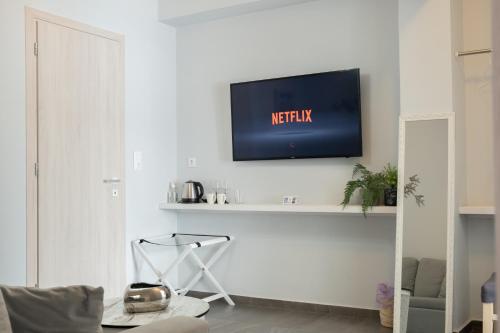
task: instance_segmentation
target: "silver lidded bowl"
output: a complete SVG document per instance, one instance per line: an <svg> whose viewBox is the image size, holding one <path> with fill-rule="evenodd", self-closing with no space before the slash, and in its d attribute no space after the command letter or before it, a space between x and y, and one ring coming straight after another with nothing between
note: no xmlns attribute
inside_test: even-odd
<svg viewBox="0 0 500 333"><path fill-rule="evenodd" d="M171 292L168 287L160 284L138 283L133 283L126 287L124 298L124 307L128 313L136 313L160 311L165 310L169 305L171 298Z"/></svg>

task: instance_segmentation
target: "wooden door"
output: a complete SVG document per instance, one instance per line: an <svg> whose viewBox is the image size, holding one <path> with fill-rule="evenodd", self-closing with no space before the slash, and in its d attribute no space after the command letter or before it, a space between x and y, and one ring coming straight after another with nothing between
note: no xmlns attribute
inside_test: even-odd
<svg viewBox="0 0 500 333"><path fill-rule="evenodd" d="M35 19L36 40L37 108L37 161L38 269L38 286L43 287L80 284L105 287L105 298L121 295L125 286L124 193L123 138L123 107L122 98L123 76L122 42L96 33L80 26L72 27L64 23Z"/></svg>

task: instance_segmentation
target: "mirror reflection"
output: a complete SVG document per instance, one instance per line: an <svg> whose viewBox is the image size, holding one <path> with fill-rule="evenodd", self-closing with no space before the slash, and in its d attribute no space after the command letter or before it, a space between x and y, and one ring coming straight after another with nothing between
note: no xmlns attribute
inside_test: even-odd
<svg viewBox="0 0 500 333"><path fill-rule="evenodd" d="M401 333L445 333L446 303L447 214L448 192L448 120L444 119L433 120L405 121L405 147L404 174L407 193L409 184L417 185L416 190L423 197L406 196L403 202L403 233L401 297Z"/></svg>

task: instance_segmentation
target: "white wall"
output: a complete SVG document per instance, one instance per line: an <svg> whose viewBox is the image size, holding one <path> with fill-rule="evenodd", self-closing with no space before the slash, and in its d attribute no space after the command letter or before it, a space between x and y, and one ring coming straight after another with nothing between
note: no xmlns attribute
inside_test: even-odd
<svg viewBox="0 0 500 333"><path fill-rule="evenodd" d="M253 12L265 10L307 2L315 0L212 0L208 1L204 0L159 0L159 17L161 21L174 26L184 25L213 20L233 16L247 14Z"/></svg>
<svg viewBox="0 0 500 333"><path fill-rule="evenodd" d="M451 13L450 0L399 0L400 83L401 113L433 113L452 112L452 88Z"/></svg>
<svg viewBox="0 0 500 333"><path fill-rule="evenodd" d="M161 194L167 187L168 181L176 176L176 105L175 30L157 22L157 1L121 0L101 0L79 1L49 0L16 1L0 0L0 43L2 47L0 66L0 154L4 157L0 172L0 234L2 238L0 245L0 283L23 285L26 280L25 239L26 221L25 217L26 195L25 167L26 132L25 128L24 9L25 5L66 17L125 35L125 67L126 173L127 241L140 236L176 230L176 217L160 211L156 208ZM136 173L132 169L132 153L136 149L144 152L144 170ZM134 277L130 253L128 259L128 278Z"/></svg>
<svg viewBox="0 0 500 333"><path fill-rule="evenodd" d="M209 1L201 0L159 0L159 15L161 20L170 17L177 17L188 16L203 12L216 10L229 7L238 6L258 1L256 0L213 0Z"/></svg>
<svg viewBox="0 0 500 333"><path fill-rule="evenodd" d="M460 61L453 59L452 64L453 102L453 110L455 113L455 177L455 207L454 264L453 323L454 331L459 331L470 321L469 259L468 236L468 227L467 218L460 215L457 208L465 202L466 194L466 167L465 145L466 140L465 131L466 126L465 105L465 94L464 75ZM463 43L463 5L462 1L451 1L452 27L452 50L461 50L464 48Z"/></svg>
<svg viewBox="0 0 500 333"><path fill-rule="evenodd" d="M401 101L401 113L431 113L456 112L456 202L457 206L464 203L464 199L467 195L466 189L465 148L466 144L465 133L465 99L464 76L461 67L454 57L454 52L463 47L463 35L462 1L440 0L399 0L399 28L401 85L400 89ZM455 243L454 252L455 258L453 326L454 331L461 328L470 318L469 300L470 289L469 265L468 256L469 251L467 221L458 215L458 210L455 215Z"/></svg>
<svg viewBox="0 0 500 333"><path fill-rule="evenodd" d="M491 90L491 68L489 56L473 56L457 59L453 55L454 51L490 47L491 43L491 0L463 0L459 1L439 0L407 0L399 2L399 22L401 87L401 113L409 113L456 112L456 191L457 205L491 205L493 201L493 184L491 180L493 176ZM480 286L493 270L493 256L494 240L492 236L494 227L490 220L479 220L472 217L464 218L457 215L455 219L455 260L454 329L460 328L470 320L480 318L480 305L479 298Z"/></svg>
<svg viewBox="0 0 500 333"><path fill-rule="evenodd" d="M492 179L493 175L493 124L491 80L492 70L491 54L463 57L460 61L462 70L464 74L465 91L466 139L467 197L465 202L469 205L488 206L493 205L494 200ZM463 0L463 48L467 50L487 48L491 48L491 0Z"/></svg>
<svg viewBox="0 0 500 333"><path fill-rule="evenodd" d="M336 204L341 201L344 185L351 175L353 164L359 161L373 168L380 168L388 162L395 163L397 144L397 119L399 111L398 38L397 2L393 0L370 2L359 0L325 0L179 28L177 37L178 103L178 160L179 180L195 179L206 183L221 180L228 181L231 190L240 189L247 203L277 203L285 193L299 195L304 203L325 203ZM214 271L229 291L235 294L372 308L374 304L374 292L378 282L393 282L395 220L334 217L260 215L214 215L180 214L179 231L232 233L238 237L235 245ZM364 138L364 157L360 159L321 159L249 162L232 162L231 152L229 83L240 81L349 68L361 67ZM186 168L187 157L197 157L199 168Z"/></svg>
<svg viewBox="0 0 500 333"><path fill-rule="evenodd" d="M494 172L493 137L492 86L491 88L492 70L491 55L467 56L457 61L463 77L464 91L464 107L465 127L464 131L465 141L464 147L466 176L466 196L461 204L485 206L493 205L494 199L493 178ZM470 304L469 317L473 320L481 320L481 307L480 290L481 286L495 270L494 259L495 240L494 235L494 224L491 218L483 219L475 217L468 217L466 221L467 229L469 291ZM466 50L486 48L491 47L492 24L491 20L492 0L462 0L463 12L463 43L462 48Z"/></svg>

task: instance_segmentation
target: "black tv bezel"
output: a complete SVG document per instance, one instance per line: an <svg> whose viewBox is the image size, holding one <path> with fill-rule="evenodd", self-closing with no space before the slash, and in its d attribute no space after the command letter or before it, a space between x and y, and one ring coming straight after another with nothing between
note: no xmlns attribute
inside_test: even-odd
<svg viewBox="0 0 500 333"><path fill-rule="evenodd" d="M353 68L351 69L339 70L297 75L249 81L230 83L231 114L232 151L232 158L233 162L254 161L279 160L304 159L327 158L335 158L342 157L346 158L359 157L363 157L363 146L362 123L362 108L361 93L360 72L360 68ZM295 156L285 157L257 158L239 159L235 159L234 130L234 112L233 95L232 90L234 86L242 85L246 84L282 80L294 78L299 78L317 76L336 73L347 72L356 71L358 80L357 84L358 90L359 109L357 113L359 117L359 136L360 148L359 152L351 155L334 154L314 155L306 155L298 157Z"/></svg>

